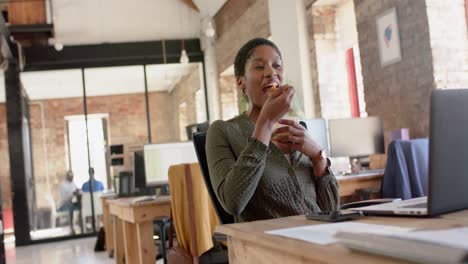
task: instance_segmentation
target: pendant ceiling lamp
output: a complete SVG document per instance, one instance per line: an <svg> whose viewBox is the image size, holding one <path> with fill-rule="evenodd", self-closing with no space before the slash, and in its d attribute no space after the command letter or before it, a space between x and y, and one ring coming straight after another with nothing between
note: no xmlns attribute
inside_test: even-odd
<svg viewBox="0 0 468 264"><path fill-rule="evenodd" d="M180 63L184 64L188 64L189 62L189 58L185 49L185 42L186 41L182 40L182 48L181 52Z"/></svg>

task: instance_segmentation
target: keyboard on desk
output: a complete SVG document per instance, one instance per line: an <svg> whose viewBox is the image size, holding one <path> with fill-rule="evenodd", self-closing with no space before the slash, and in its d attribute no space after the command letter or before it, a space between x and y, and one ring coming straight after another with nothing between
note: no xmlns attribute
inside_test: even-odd
<svg viewBox="0 0 468 264"><path fill-rule="evenodd" d="M140 203L144 202L153 201L156 199L156 196L138 196L140 197L136 197L130 198L132 204L133 203Z"/></svg>

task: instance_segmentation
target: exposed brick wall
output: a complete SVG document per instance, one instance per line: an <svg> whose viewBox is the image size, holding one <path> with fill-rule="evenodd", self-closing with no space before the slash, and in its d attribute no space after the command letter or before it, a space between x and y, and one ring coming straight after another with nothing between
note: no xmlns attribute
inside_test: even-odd
<svg viewBox="0 0 468 264"><path fill-rule="evenodd" d="M317 53L314 36L314 20L312 14L312 0L305 1L306 11L306 18L307 28L309 36L309 50L311 74L312 86L313 95L315 104L314 105L315 109L314 112L318 118L323 116L321 107L320 92L319 87L318 76Z"/></svg>
<svg viewBox="0 0 468 264"><path fill-rule="evenodd" d="M347 78L343 51L340 52L339 41L338 36L336 31L337 27L336 22L337 11L336 6L317 6L313 5L307 13L308 20L311 20L312 33L310 37L314 44L316 65L312 65L315 76L315 82L319 88L320 104L322 116L327 119L350 117L349 94L348 96Z"/></svg>
<svg viewBox="0 0 468 264"><path fill-rule="evenodd" d="M425 0L354 0L363 77L366 108L369 115L381 116L384 121L384 128L386 132L386 141L388 145L388 131L399 128L410 127L411 138L428 137L429 128L429 100L430 94L434 87L434 83L431 48L429 37L428 21ZM402 57L401 61L382 68L380 64L376 28L376 16L393 7L396 7L399 26L400 42Z"/></svg>
<svg viewBox="0 0 468 264"><path fill-rule="evenodd" d="M454 0L448 1L430 0L426 0L430 37L434 68L434 75L436 88L468 88L468 44L467 25L465 21L465 0Z"/></svg>
<svg viewBox="0 0 468 264"><path fill-rule="evenodd" d="M201 109L197 109L197 106L195 93L200 89L201 89L199 69L198 68L182 79L174 89L171 94L172 97L174 97L174 103L172 108L173 113L178 113L180 104L185 102L187 105L187 109L185 119L186 125L197 123L197 111L202 111L206 112L205 108ZM173 133L178 136L176 141L180 140L178 131L180 131L179 122L176 122L175 127L177 133ZM171 116L174 117L174 114L173 114L167 116Z"/></svg>
<svg viewBox="0 0 468 264"><path fill-rule="evenodd" d="M221 119L226 120L234 117L239 114L238 101L238 90L235 78L233 74L228 76L221 76L219 79L220 96L221 102L220 107L221 105Z"/></svg>
<svg viewBox="0 0 468 264"><path fill-rule="evenodd" d="M239 48L248 40L255 37L268 37L271 35L270 30L268 10L268 0L229 0L215 16L214 20L216 24L217 34L217 38L215 43L216 57L216 61L218 72L222 72L233 64L235 55Z"/></svg>
<svg viewBox="0 0 468 264"><path fill-rule="evenodd" d="M48 166L52 195L57 199L57 190L66 169L66 123L64 117L72 115L83 115L83 98L68 98L36 101L32 101L30 107L34 174L36 186L37 207L49 207L45 198L47 193L46 182L46 163ZM92 97L87 98L88 114L103 113L108 113L108 134L109 144L124 144L125 157L124 159L125 169L131 169L133 165L130 152L136 148L142 148L143 144L148 143L146 112L144 93L132 94ZM176 132L177 118L174 118L173 106L175 101L172 96L165 92L149 93L153 143L157 143L178 141L178 135ZM0 170L2 190L2 198L7 209L11 199L9 177L7 140L5 124L4 103L0 107L0 142L1 146L0 153ZM47 163L44 150L42 123L39 102L44 106L45 128L47 147Z"/></svg>

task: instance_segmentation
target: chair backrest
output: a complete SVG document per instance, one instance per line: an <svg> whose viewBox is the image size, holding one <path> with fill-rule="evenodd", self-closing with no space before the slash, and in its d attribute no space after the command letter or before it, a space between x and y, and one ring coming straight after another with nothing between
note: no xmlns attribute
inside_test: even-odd
<svg viewBox="0 0 468 264"><path fill-rule="evenodd" d="M387 162L381 188L383 198L396 198L407 199L425 196L427 196L428 192L429 143L429 139L425 138L423 139L401 140L396 140L390 143L387 152Z"/></svg>
<svg viewBox="0 0 468 264"><path fill-rule="evenodd" d="M195 149L200 166L201 170L205 183L207 189L215 209L218 217L221 224L225 224L234 223L234 217L224 210L217 197L213 189L209 173L207 161L205 148L206 138L206 132L197 132L193 134L193 141Z"/></svg>
<svg viewBox="0 0 468 264"><path fill-rule="evenodd" d="M51 193L49 193L46 195L46 199L49 204L49 205L51 209L52 214L55 214L56 213L58 208L57 207L54 199Z"/></svg>
<svg viewBox="0 0 468 264"><path fill-rule="evenodd" d="M82 192L81 201L81 209L82 217L90 216L92 215L91 206L91 193L89 192ZM94 212L95 216L104 214L103 213L102 208L102 204L99 197L101 196L102 192L93 192L93 196Z"/></svg>
<svg viewBox="0 0 468 264"><path fill-rule="evenodd" d="M198 163L175 164L169 167L168 172L170 190L172 222L177 235L178 247L190 253L190 255L196 258L203 254L214 246L212 237L216 226L220 224L214 207L210 200L209 193L205 187L205 183Z"/></svg>

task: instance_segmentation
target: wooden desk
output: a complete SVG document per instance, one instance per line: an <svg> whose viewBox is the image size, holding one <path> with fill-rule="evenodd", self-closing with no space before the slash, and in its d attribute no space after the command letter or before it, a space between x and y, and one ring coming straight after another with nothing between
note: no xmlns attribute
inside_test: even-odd
<svg viewBox="0 0 468 264"><path fill-rule="evenodd" d="M336 176L337 181L339 186L339 191L340 197L351 196L355 194L358 189L381 189L381 183L383 175L383 172L374 173L370 173L351 175L340 176Z"/></svg>
<svg viewBox="0 0 468 264"><path fill-rule="evenodd" d="M229 257L229 264L242 263L253 263L257 264L266 263L370 263L407 263L404 261L377 255L368 254L361 252L351 251L344 247L338 244L324 245L315 244L289 238L265 234L263 231L314 224L320 224L324 222L306 220L304 216L293 216L284 218L227 225L218 226L215 231L221 233L228 235ZM358 222L376 224L382 224L406 227L425 228L434 229L458 226L468 226L468 210L436 218L421 218L389 217L367 217L356 221Z"/></svg>
<svg viewBox="0 0 468 264"><path fill-rule="evenodd" d="M113 232L113 228L111 216L109 210L109 205L107 201L110 199L116 199L116 194L115 196L109 195L103 195L99 198L101 198L102 207L103 211L103 222L105 233L105 240L106 250L108 254L108 256L112 256L112 252L114 248Z"/></svg>
<svg viewBox="0 0 468 264"><path fill-rule="evenodd" d="M115 263L121 264L148 263L154 263L156 259L155 248L153 238L153 220L159 217L165 217L170 216L170 196L163 196L153 201L136 203L132 203L132 198L123 198L112 200L108 200L110 214L114 216L113 220L114 253Z"/></svg>

